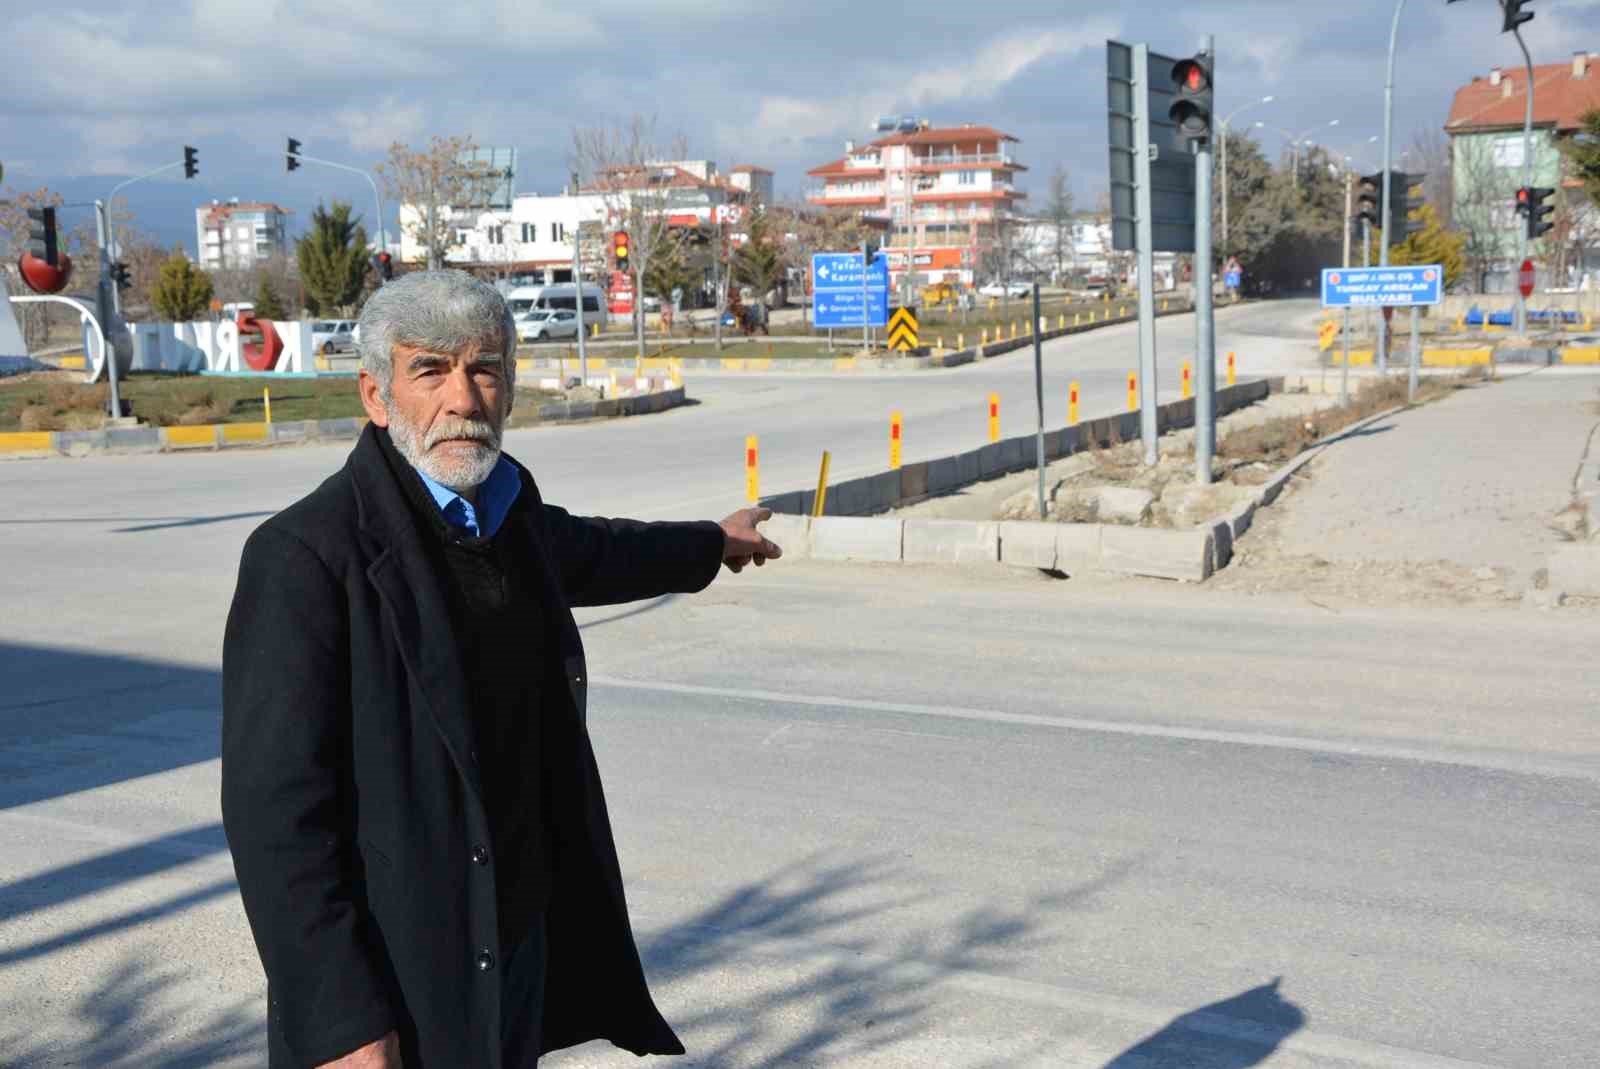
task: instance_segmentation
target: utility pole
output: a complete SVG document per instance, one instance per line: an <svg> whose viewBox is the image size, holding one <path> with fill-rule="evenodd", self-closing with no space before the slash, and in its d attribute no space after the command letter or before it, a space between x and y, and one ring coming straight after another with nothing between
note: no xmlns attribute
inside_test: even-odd
<svg viewBox="0 0 1600 1069"><path fill-rule="evenodd" d="M1394 69L1399 20L1407 0L1397 0L1392 16L1384 97L1384 127L1383 134L1381 232L1379 255L1381 268L1389 266L1389 246L1391 236L1388 232L1392 191L1391 165ZM1386 374L1388 367L1388 340L1387 321L1380 322L1377 343L1377 357L1380 374Z"/></svg>
<svg viewBox="0 0 1600 1069"><path fill-rule="evenodd" d="M1212 143L1209 135L1196 143L1195 217L1195 283L1196 349L1195 360L1197 371L1195 417L1196 480L1199 485L1210 485L1213 475L1212 469L1215 449L1215 358L1213 304L1212 209ZM1211 76L1214 84L1216 60L1213 34L1203 37L1202 51L1208 57Z"/></svg>

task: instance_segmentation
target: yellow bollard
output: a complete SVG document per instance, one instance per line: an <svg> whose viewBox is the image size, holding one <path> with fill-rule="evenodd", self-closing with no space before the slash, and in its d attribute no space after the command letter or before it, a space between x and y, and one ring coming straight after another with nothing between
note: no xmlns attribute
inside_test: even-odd
<svg viewBox="0 0 1600 1069"><path fill-rule="evenodd" d="M1108 304L1110 300L1109 290L1104 290L1102 293L1102 300Z"/></svg>
<svg viewBox="0 0 1600 1069"><path fill-rule="evenodd" d="M1088 321L1091 325L1095 322L1096 318L1096 314L1093 310L1088 313Z"/></svg>
<svg viewBox="0 0 1600 1069"><path fill-rule="evenodd" d="M830 453L826 450L822 452L817 489L814 496L813 517L819 517L824 514L830 459Z"/></svg>
<svg viewBox="0 0 1600 1069"><path fill-rule="evenodd" d="M1068 425L1076 425L1079 421L1079 409L1080 385L1078 381L1074 380L1069 383L1068 412Z"/></svg>
<svg viewBox="0 0 1600 1069"><path fill-rule="evenodd" d="M1181 368L1181 398L1186 399L1190 398L1192 393L1192 370L1190 362L1184 361Z"/></svg>
<svg viewBox="0 0 1600 1069"><path fill-rule="evenodd" d="M1065 330L1065 316L1063 312L1058 315L1058 330Z"/></svg>
<svg viewBox="0 0 1600 1069"><path fill-rule="evenodd" d="M1230 350L1227 355L1227 362L1226 381L1228 386L1234 386L1236 381L1235 353Z"/></svg>
<svg viewBox="0 0 1600 1069"><path fill-rule="evenodd" d="M1163 299L1161 303L1161 311L1163 312L1167 311L1167 300Z"/></svg>
<svg viewBox="0 0 1600 1069"><path fill-rule="evenodd" d="M1125 306L1120 308L1118 314L1119 318L1126 318L1127 314L1127 310Z"/></svg>
<svg viewBox="0 0 1600 1069"><path fill-rule="evenodd" d="M988 413L988 421L989 439L991 443L998 442L1000 437L999 407L1000 403L998 394L992 392L989 396Z"/></svg>
<svg viewBox="0 0 1600 1069"><path fill-rule="evenodd" d="M745 461L746 467L746 498L751 505L759 502L759 461L758 436L747 436L746 441Z"/></svg>
<svg viewBox="0 0 1600 1069"><path fill-rule="evenodd" d="M942 352L945 348L942 334L937 337L937 346L938 350Z"/></svg>
<svg viewBox="0 0 1600 1069"><path fill-rule="evenodd" d="M980 345L987 345L988 341L988 333L987 328L983 328Z"/></svg>
<svg viewBox="0 0 1600 1069"><path fill-rule="evenodd" d="M1129 372L1127 382L1127 397L1128 411L1134 412L1139 410L1138 382L1138 376L1136 372Z"/></svg>
<svg viewBox="0 0 1600 1069"><path fill-rule="evenodd" d="M1076 327L1080 325L1080 317L1079 313L1075 313L1073 319L1073 326Z"/></svg>
<svg viewBox="0 0 1600 1069"><path fill-rule="evenodd" d="M896 470L901 467L901 453L903 420L902 413L898 411L891 412L889 444L889 468Z"/></svg>
<svg viewBox="0 0 1600 1069"><path fill-rule="evenodd" d="M1017 322L1012 320L1010 328L1010 337L1014 340L1018 334Z"/></svg>
<svg viewBox="0 0 1600 1069"><path fill-rule="evenodd" d="M270 387L263 387L264 422L270 425L272 421L271 414L270 391Z"/></svg>
<svg viewBox="0 0 1600 1069"><path fill-rule="evenodd" d="M957 351L961 350L965 348L964 343L964 334L959 332L958 331L957 340Z"/></svg>

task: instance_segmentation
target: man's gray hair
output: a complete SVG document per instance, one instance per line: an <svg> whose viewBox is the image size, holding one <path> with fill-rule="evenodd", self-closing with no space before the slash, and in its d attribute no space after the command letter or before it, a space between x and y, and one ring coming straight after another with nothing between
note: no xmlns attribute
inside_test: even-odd
<svg viewBox="0 0 1600 1069"><path fill-rule="evenodd" d="M442 354L455 354L472 342L483 350L501 352L508 386L515 386L517 336L512 314L502 295L490 285L461 270L408 272L381 286L367 301L359 316L359 349L363 368L376 380L385 403L391 398L394 344L403 344Z"/></svg>

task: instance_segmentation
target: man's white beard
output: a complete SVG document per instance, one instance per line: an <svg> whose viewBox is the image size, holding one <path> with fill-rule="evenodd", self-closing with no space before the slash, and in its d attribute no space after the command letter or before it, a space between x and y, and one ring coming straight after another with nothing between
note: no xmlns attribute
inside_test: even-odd
<svg viewBox="0 0 1600 1069"><path fill-rule="evenodd" d="M496 466L501 453L501 431L486 421L441 417L430 430L425 438L416 426L409 421L397 405L389 404L387 408L389 423L388 430L395 447L412 466L436 482L458 493L464 493L485 481ZM464 448L457 443L448 454L432 450L441 440L471 438L478 440L474 445Z"/></svg>

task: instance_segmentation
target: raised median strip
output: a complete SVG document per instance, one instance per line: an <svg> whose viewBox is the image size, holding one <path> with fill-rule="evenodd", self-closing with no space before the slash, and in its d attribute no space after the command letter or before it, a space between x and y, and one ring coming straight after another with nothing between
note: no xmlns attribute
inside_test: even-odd
<svg viewBox="0 0 1600 1069"><path fill-rule="evenodd" d="M41 431L0 433L0 457L19 459L54 456L80 457L98 454L152 453L268 446L295 443L357 439L367 422L363 417L318 420L113 428L88 431ZM601 419L650 414L682 405L687 397L683 387L653 393L591 402L555 402L538 406L538 423L546 423Z"/></svg>
<svg viewBox="0 0 1600 1069"><path fill-rule="evenodd" d="M1244 533L1258 501L1272 498L1304 459L1298 458L1266 485L1240 517L1225 517L1193 529L1138 528L1112 524L1072 524L1032 521L976 521L912 519L875 515L993 477L1031 467L1035 462L1035 435L1023 435L956 454L830 485L826 500L829 515L810 517L816 491L793 491L763 498L761 504L775 513L764 527L788 556L816 560L1022 566L1066 573L1101 572L1200 582L1229 561L1235 532ZM1130 441L1138 436L1139 413L1122 413L1045 433L1046 460L1050 461L1117 440ZM1282 379L1260 379L1217 390L1217 414L1225 415L1282 389ZM1159 406L1162 432L1193 426L1194 402L1188 399Z"/></svg>

